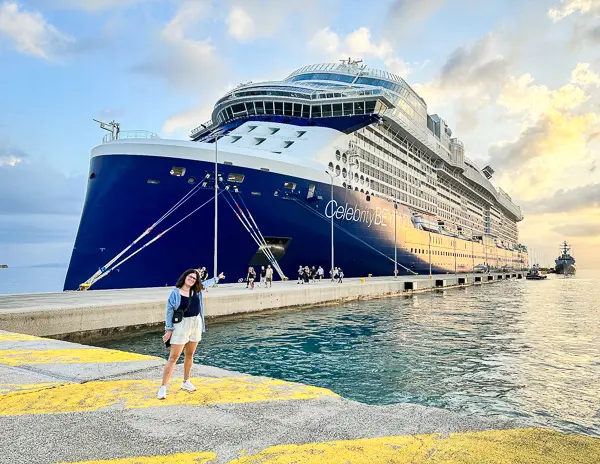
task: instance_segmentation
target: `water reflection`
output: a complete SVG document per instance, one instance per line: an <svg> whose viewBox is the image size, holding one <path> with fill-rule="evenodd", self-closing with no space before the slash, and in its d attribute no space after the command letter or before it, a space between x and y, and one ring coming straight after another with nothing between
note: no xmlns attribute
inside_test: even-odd
<svg viewBox="0 0 600 464"><path fill-rule="evenodd" d="M575 279L551 278L543 282L510 281L492 285L388 299L349 303L345 305L265 314L211 326L197 353L196 361L229 369L325 387L353 400L375 404L406 402L418 403L478 414L493 414L520 419L532 425L546 425L563 430L600 436L600 363L598 359L600 292L597 285L600 275L581 271ZM166 354L155 334L105 345L144 353Z"/></svg>

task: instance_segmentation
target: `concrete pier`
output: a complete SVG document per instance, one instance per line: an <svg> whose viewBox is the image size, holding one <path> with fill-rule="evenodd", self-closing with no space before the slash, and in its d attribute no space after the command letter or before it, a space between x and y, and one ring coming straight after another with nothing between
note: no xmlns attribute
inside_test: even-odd
<svg viewBox="0 0 600 464"><path fill-rule="evenodd" d="M502 464L512 462L547 464L600 462L600 439L543 429L523 428L522 424L409 404L374 406L347 400L327 389L228 371L206 366L195 366L191 378L198 390L192 393L181 390L181 365L177 366L165 401L156 398L164 360L159 358L0 331L0 426L3 436L0 463L81 463L152 464L165 463L296 464L397 463L477 463Z"/></svg>
<svg viewBox="0 0 600 464"><path fill-rule="evenodd" d="M0 329L38 336L48 336L76 341L111 336L120 331L129 331L145 328L161 327L164 321L166 301L172 288L133 289L15 295L0 295ZM216 288L210 288L204 295L206 316L209 321L213 318L267 310L341 303L353 300L387 297L481 283L497 282L503 274L446 274L431 276L407 276L392 278L345 279L342 284L334 283L329 280L300 285L296 281L274 282L272 288L267 289L258 287L253 290L246 289L245 284L221 284Z"/></svg>

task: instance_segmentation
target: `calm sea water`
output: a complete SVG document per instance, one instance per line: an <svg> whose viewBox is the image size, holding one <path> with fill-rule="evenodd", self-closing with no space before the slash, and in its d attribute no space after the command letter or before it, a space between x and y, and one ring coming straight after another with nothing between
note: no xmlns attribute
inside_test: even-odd
<svg viewBox="0 0 600 464"><path fill-rule="evenodd" d="M552 276L545 281L510 281L489 285L310 309L273 312L210 325L196 355L196 362L248 373L326 387L349 399L371 404L416 403L476 414L518 418L526 424L547 426L561 430L600 436L600 271L579 271L577 277L568 279ZM106 342L103 346L166 357L167 353L159 338L161 334L147 334L125 340Z"/></svg>
<svg viewBox="0 0 600 464"><path fill-rule="evenodd" d="M5 269L0 269L0 294L29 293L52 292L61 292L62 290L67 270L67 266L55 267L13 267Z"/></svg>

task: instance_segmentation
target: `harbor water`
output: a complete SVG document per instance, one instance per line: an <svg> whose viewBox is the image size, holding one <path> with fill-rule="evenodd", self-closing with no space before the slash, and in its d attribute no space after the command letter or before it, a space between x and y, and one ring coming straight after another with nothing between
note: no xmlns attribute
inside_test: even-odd
<svg viewBox="0 0 600 464"><path fill-rule="evenodd" d="M415 403L479 415L492 415L516 419L520 424L552 427L558 430L600 436L600 360L598 356L600 337L600 271L581 271L573 278L552 275L545 281L512 280L500 283L400 297L348 303L343 305L288 311L269 312L209 325L196 356L195 362L247 373L326 387L347 398L368 404ZM160 340L161 332L103 343L107 347L167 357L167 352Z"/></svg>

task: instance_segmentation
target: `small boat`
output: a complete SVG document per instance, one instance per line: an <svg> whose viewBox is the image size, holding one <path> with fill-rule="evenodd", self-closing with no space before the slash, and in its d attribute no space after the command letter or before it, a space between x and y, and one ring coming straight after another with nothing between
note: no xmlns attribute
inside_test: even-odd
<svg viewBox="0 0 600 464"><path fill-rule="evenodd" d="M0 264L0 268L8 268L8 265L4 264Z"/></svg>
<svg viewBox="0 0 600 464"><path fill-rule="evenodd" d="M547 275L546 275L542 273L537 265L535 265L527 272L526 277L527 280L543 280L547 278Z"/></svg>

